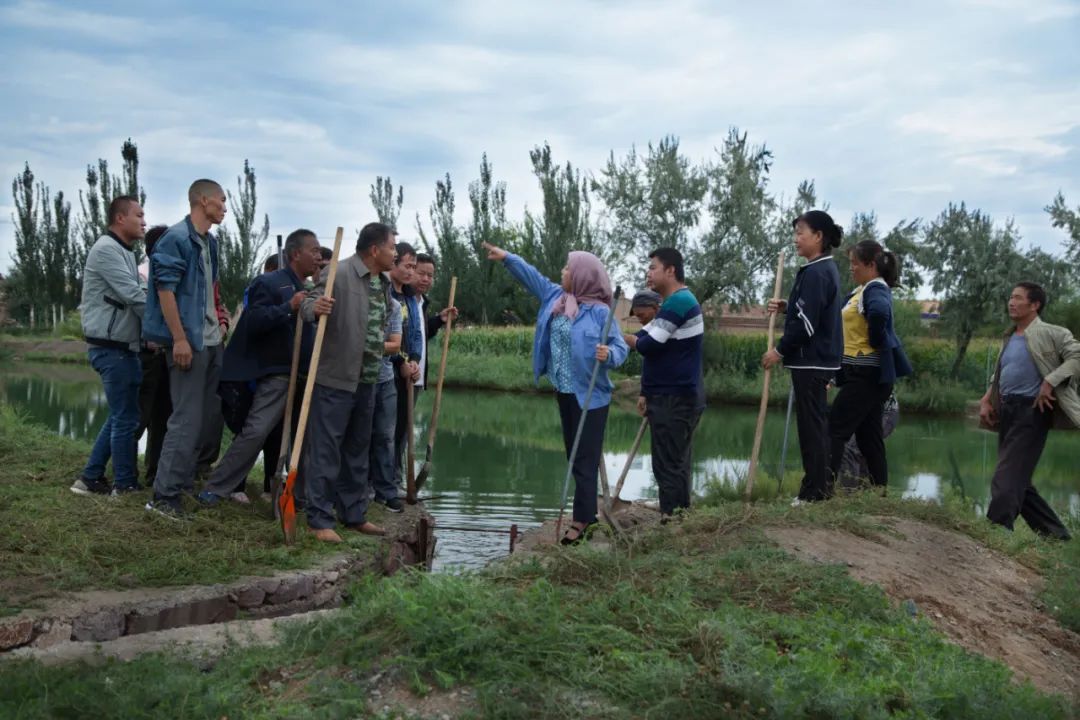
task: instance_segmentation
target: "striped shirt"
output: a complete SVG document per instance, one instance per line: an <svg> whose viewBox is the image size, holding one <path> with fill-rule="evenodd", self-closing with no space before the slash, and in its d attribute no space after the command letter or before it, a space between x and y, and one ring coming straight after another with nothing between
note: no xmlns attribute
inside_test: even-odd
<svg viewBox="0 0 1080 720"><path fill-rule="evenodd" d="M655 319L638 332L636 348L643 358L642 386L641 393L645 395L660 395L699 396L701 388L704 323L700 305L688 288L682 288L665 299Z"/></svg>

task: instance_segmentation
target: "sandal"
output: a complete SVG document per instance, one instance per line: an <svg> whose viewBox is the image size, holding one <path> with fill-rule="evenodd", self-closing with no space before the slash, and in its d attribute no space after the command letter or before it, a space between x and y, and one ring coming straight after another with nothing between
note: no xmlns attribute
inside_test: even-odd
<svg viewBox="0 0 1080 720"><path fill-rule="evenodd" d="M579 526L572 524L568 529L559 543L565 546L577 545L590 539L593 531L596 527L598 523L594 522L579 527ZM573 538L569 537L571 531L577 532Z"/></svg>

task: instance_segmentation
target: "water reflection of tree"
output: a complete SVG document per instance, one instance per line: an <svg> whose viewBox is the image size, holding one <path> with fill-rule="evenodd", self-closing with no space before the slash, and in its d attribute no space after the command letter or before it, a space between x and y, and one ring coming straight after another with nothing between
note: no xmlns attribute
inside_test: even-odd
<svg viewBox="0 0 1080 720"><path fill-rule="evenodd" d="M87 439L95 437L106 417L106 402L100 382L91 370L89 377L82 373L32 372L7 372L0 386L0 400L26 413L32 422L43 425L53 431L65 436L80 439Z"/></svg>

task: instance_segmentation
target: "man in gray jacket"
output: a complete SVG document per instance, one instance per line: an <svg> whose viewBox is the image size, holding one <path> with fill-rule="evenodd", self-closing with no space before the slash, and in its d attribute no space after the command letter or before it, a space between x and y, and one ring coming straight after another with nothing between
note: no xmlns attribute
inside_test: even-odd
<svg viewBox="0 0 1080 720"><path fill-rule="evenodd" d="M145 234L144 211L135 197L123 195L114 199L108 209L108 232L96 241L87 255L80 308L82 328L87 345L90 363L102 378L109 414L99 433L81 477L71 486L71 491L80 495L108 494L110 489L105 477L106 466L111 456L115 481L112 493L116 495L141 489L137 481L135 431L139 423L139 388L141 380L141 365L138 354L140 347L141 321L146 301L146 288L140 281L132 245Z"/></svg>
<svg viewBox="0 0 1080 720"><path fill-rule="evenodd" d="M329 270L324 270L318 284L300 306L303 320L313 322L317 316L328 316L315 380L301 469L305 484L307 522L317 539L327 542L343 542L335 529L335 511L340 512L342 521L348 528L365 534L382 535L383 529L365 519L369 500L369 457L375 402L375 390L384 351L384 331L390 308L390 279L386 273L395 265L394 230L382 223L369 223L360 231L356 254L339 262L332 297L324 295Z"/></svg>

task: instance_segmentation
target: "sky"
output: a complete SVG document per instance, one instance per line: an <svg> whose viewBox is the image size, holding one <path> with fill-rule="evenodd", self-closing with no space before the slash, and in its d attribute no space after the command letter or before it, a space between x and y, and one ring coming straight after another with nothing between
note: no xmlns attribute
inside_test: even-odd
<svg viewBox="0 0 1080 720"><path fill-rule="evenodd" d="M963 201L1001 221L1013 217L1026 244L1058 252L1066 234L1052 227L1043 209L1060 189L1073 207L1080 206L1080 0L945 0L904 2L692 2L462 0L458 2L334 2L274 3L226 0L211 4L147 0L143 3L0 1L0 98L0 176L13 179L28 161L36 177L75 200L88 165L103 157L119 169L121 144L128 136L138 143L148 222L172 224L186 213L186 188L195 178L211 176L233 190L246 158L257 173L259 210L269 214L272 235L308 226L327 240L343 225L349 238L375 215L367 194L379 174L406 188L401 235L414 240L417 212L427 228L435 181L451 173L461 222L468 214L467 187L486 151L498 180L507 181L510 219L541 203L527 153L546 140L556 159L598 174L607 158L674 134L694 160L713 159L732 125L774 151L771 190L791 196L800 180L811 177L837 221L846 226L855 211L876 211L883 229L904 218L934 219L949 203ZM14 247L11 195L0 196L0 271L7 270Z"/></svg>

